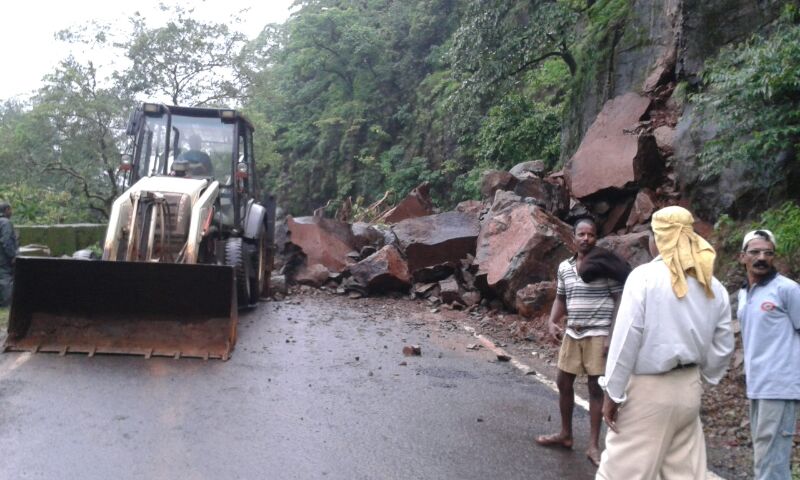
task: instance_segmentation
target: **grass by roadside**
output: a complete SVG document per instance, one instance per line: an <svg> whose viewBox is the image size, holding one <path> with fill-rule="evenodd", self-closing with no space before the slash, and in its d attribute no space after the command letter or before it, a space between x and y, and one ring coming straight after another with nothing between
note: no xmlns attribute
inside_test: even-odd
<svg viewBox="0 0 800 480"><path fill-rule="evenodd" d="M6 307L0 307L0 332L4 332L7 328L8 322L9 309Z"/></svg>

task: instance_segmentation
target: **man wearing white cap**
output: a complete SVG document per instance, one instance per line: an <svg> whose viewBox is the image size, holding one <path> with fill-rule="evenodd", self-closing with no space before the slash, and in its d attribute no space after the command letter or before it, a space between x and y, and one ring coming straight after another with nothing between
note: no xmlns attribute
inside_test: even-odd
<svg viewBox="0 0 800 480"><path fill-rule="evenodd" d="M768 230L760 229L745 234L739 261L746 267L747 276L738 297L738 317L741 323L747 391L750 402L750 417L754 456L754 472L756 480L791 480L790 466L794 432L800 400L800 285L777 273L773 265L776 246L775 236Z"/></svg>
<svg viewBox="0 0 800 480"><path fill-rule="evenodd" d="M604 376L599 382L606 390L603 408L603 417L609 428L596 479L618 480L687 479L698 480L706 478L706 448L700 417L701 379L715 385L723 376L729 363L734 344L731 322L731 311L727 291L713 275L715 250L691 228L695 219L685 208L673 206L658 210L652 217L651 254L658 255L653 261L635 268L626 281L615 324Z"/></svg>

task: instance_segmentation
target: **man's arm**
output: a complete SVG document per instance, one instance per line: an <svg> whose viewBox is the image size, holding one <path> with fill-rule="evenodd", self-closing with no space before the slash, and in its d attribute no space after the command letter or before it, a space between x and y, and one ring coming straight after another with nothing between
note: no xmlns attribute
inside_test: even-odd
<svg viewBox="0 0 800 480"><path fill-rule="evenodd" d="M625 399L625 391L640 349L643 335L646 293L646 286L644 278L641 278L643 270L636 270L632 271L620 300L607 360L604 381L607 393L613 402L622 403Z"/></svg>
<svg viewBox="0 0 800 480"><path fill-rule="evenodd" d="M734 337L732 325L730 304L727 292L720 284L715 283L714 294L718 301L717 312L716 325L712 339L711 345L708 346L706 353L706 360L701 372L703 379L710 384L718 384L723 377L730 363L730 358L734 350Z"/></svg>
<svg viewBox="0 0 800 480"><path fill-rule="evenodd" d="M796 331L800 331L800 285L793 283L785 292L783 300L786 307L787 313L793 326Z"/></svg>
<svg viewBox="0 0 800 480"><path fill-rule="evenodd" d="M548 320L548 330L552 338L556 341L561 341L564 333L564 328L560 321L567 315L566 296L557 294L551 309L550 316Z"/></svg>

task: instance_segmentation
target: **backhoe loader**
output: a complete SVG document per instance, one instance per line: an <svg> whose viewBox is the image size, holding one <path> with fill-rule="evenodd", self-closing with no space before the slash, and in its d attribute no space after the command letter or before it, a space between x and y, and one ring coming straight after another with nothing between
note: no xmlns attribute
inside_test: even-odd
<svg viewBox="0 0 800 480"><path fill-rule="evenodd" d="M275 201L270 195L259 197L253 150L253 127L237 110L193 108L144 103L132 113L126 130L131 140L121 163L124 192L114 201L103 246L102 260L35 258L19 257L16 262L15 279L5 350L68 353L111 353L228 359L235 344L238 310L255 304L267 291L273 253Z"/></svg>

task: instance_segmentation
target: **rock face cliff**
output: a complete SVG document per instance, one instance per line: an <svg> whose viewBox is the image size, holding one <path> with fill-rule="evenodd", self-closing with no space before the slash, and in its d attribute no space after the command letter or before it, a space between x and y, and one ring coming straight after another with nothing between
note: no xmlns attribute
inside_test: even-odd
<svg viewBox="0 0 800 480"><path fill-rule="evenodd" d="M577 52L585 66L575 77L576 89L567 110L562 139L566 178L573 194L597 214L599 203L630 204L642 189L647 189L656 204L678 203L691 208L702 219L713 222L722 212L745 216L753 207L753 193L743 171L732 166L713 180L701 181L695 159L705 142L714 136L715 127L698 116L686 94L698 85L705 62L726 45L741 41L776 21L785 2L776 0L610 0L606 6L588 19L583 27L584 41Z"/></svg>

